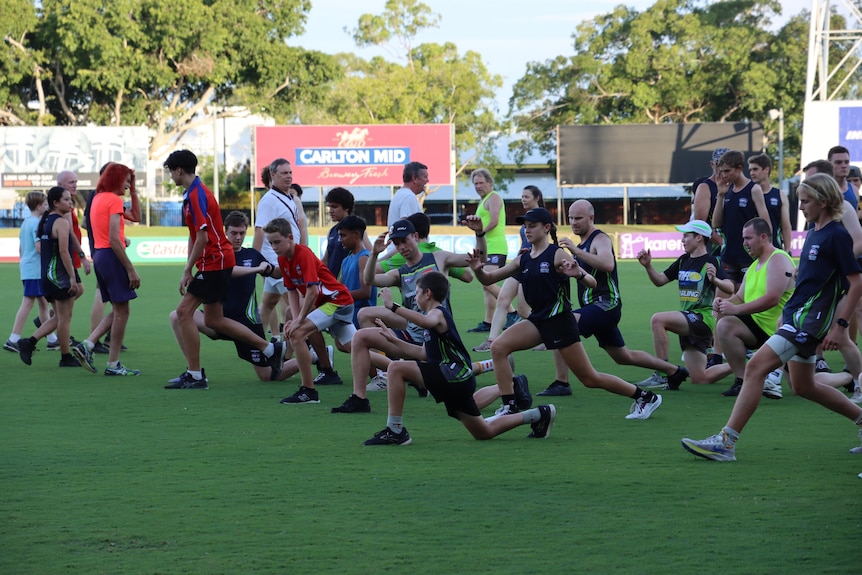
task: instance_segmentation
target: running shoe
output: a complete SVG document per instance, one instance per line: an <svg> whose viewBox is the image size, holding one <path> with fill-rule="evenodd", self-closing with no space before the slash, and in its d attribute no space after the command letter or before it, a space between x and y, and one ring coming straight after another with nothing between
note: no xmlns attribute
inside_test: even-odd
<svg viewBox="0 0 862 575"><path fill-rule="evenodd" d="M71 353L79 362L81 367L83 367L92 373L97 373L97 370L94 364L93 355L92 351L83 342L71 348Z"/></svg>
<svg viewBox="0 0 862 575"><path fill-rule="evenodd" d="M330 369L330 370L321 372L317 375L313 381L314 385L342 385L343 381L335 370Z"/></svg>
<svg viewBox="0 0 862 575"><path fill-rule="evenodd" d="M695 455L703 458L718 461L735 461L735 445L727 438L726 433L723 431L719 434L714 435L703 440L695 440L684 437L681 441L682 445L686 450Z"/></svg>
<svg viewBox="0 0 862 575"><path fill-rule="evenodd" d="M728 389L721 393L722 396L729 397L734 397L738 396L742 388L742 378L736 378L732 386Z"/></svg>
<svg viewBox="0 0 862 575"><path fill-rule="evenodd" d="M316 389L310 389L303 386L300 386L297 392L290 396L284 398L279 402L282 404L316 404L320 403L318 392Z"/></svg>
<svg viewBox="0 0 862 575"><path fill-rule="evenodd" d="M532 404L532 396L530 393L528 385L528 380L526 375L521 374L514 376L514 392L516 399L517 406L520 411L524 411L530 408Z"/></svg>
<svg viewBox="0 0 862 575"><path fill-rule="evenodd" d="M677 366L678 368L674 374L666 376L667 386L667 390L679 390L680 386L689 376L689 371L685 367L681 366Z"/></svg>
<svg viewBox="0 0 862 575"><path fill-rule="evenodd" d="M27 365L32 365L32 355L35 350L35 341L31 338L21 338L18 343L18 349L21 360Z"/></svg>
<svg viewBox="0 0 862 575"><path fill-rule="evenodd" d="M531 438L545 439L549 436L555 420L556 412L554 404L542 405L538 406L540 413L540 418L538 421L531 424L532 432L526 437Z"/></svg>
<svg viewBox="0 0 862 575"><path fill-rule="evenodd" d="M569 384L561 381L555 380L550 386L541 392L537 393L537 396L568 396L572 395L572 390Z"/></svg>
<svg viewBox="0 0 862 575"><path fill-rule="evenodd" d="M402 431L399 433L395 433L387 427L382 430L382 431L375 433L373 437L365 441L364 445L368 446L381 445L392 445L396 446L403 445L409 445L412 441L406 428L402 427Z"/></svg>
<svg viewBox="0 0 862 575"><path fill-rule="evenodd" d="M181 375L176 382L164 387L166 389L200 389L204 390L208 389L208 381L201 369L203 377L199 380L194 378L188 371Z"/></svg>
<svg viewBox="0 0 862 575"><path fill-rule="evenodd" d="M482 343L473 347L472 350L476 352L490 352L490 348L493 340L487 339Z"/></svg>
<svg viewBox="0 0 862 575"><path fill-rule="evenodd" d="M662 402L662 396L654 394L650 401L645 401L644 398L640 398L634 401L630 409L630 413L626 417L626 419L639 419L644 420L649 418L655 410L659 408Z"/></svg>
<svg viewBox="0 0 862 575"><path fill-rule="evenodd" d="M370 401L366 398L361 398L352 393L342 405L331 409L331 413L367 413L371 411Z"/></svg>
<svg viewBox="0 0 862 575"><path fill-rule="evenodd" d="M468 330L468 332L476 333L479 332L489 332L492 324L482 321L477 324L477 326Z"/></svg>
<svg viewBox="0 0 862 575"><path fill-rule="evenodd" d="M131 369L127 368L120 363L115 368L107 367L106 368L103 375L107 376L139 376L142 372L139 370Z"/></svg>
<svg viewBox="0 0 862 575"><path fill-rule="evenodd" d="M3 349L4 349L10 352L19 353L18 343L16 342L12 342L11 340L7 340L4 344Z"/></svg>
<svg viewBox="0 0 862 575"><path fill-rule="evenodd" d="M655 388L662 389L668 389L668 378L657 371L656 371L647 378L635 384L638 387L645 389Z"/></svg>
<svg viewBox="0 0 862 575"><path fill-rule="evenodd" d="M494 415L485 418L486 422L489 423L503 416L521 412L516 405L504 404L496 410Z"/></svg>
<svg viewBox="0 0 862 575"><path fill-rule="evenodd" d="M782 388L780 383L780 379L778 383L768 375L764 382L763 391L762 395L767 398L777 400L782 398Z"/></svg>
<svg viewBox="0 0 862 575"><path fill-rule="evenodd" d="M378 371L376 375L372 378L370 382L366 387L366 391L370 392L373 391L386 391L388 387L388 381L386 372Z"/></svg>
<svg viewBox="0 0 862 575"><path fill-rule="evenodd" d="M70 354L66 355L63 355L59 361L59 367L74 367L76 368L81 366L77 359Z"/></svg>

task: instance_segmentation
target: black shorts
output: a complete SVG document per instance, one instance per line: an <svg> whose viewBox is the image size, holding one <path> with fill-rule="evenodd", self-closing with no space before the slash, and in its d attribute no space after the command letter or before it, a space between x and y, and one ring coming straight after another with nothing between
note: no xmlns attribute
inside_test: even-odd
<svg viewBox="0 0 862 575"><path fill-rule="evenodd" d="M735 286L739 286L742 282L746 271L750 265L750 264L741 265L730 263L725 260L721 260L721 267L724 272L726 277L734 282Z"/></svg>
<svg viewBox="0 0 862 575"><path fill-rule="evenodd" d="M268 365L268 361L263 352L243 341L234 340L227 336L217 332L214 339L231 341L234 343L238 357L254 365L264 367ZM260 324L254 324L234 318L229 318L240 323L261 338L265 339L263 326ZM196 313L202 313L201 310Z"/></svg>
<svg viewBox="0 0 862 575"><path fill-rule="evenodd" d="M62 301L77 297L77 294L73 295L69 293L69 288L71 287L71 283L66 284L68 280L63 280L61 285L57 285L43 278L41 281L42 290L45 298L48 302ZM80 285L81 281L78 272L75 269L75 283Z"/></svg>
<svg viewBox="0 0 862 575"><path fill-rule="evenodd" d="M229 281L232 273L232 269L204 272L197 272L193 277L193 279L186 290L193 295L201 299L203 304L208 304L222 302L226 299L228 286Z"/></svg>
<svg viewBox="0 0 862 575"><path fill-rule="evenodd" d="M486 261L486 265L492 265L496 266L501 267L505 266L507 259L507 254L488 254Z"/></svg>
<svg viewBox="0 0 862 575"><path fill-rule="evenodd" d="M547 349L562 349L580 341L578 323L575 319L573 313L561 313L549 318L541 319L528 318L529 321L534 324L539 332L541 338Z"/></svg>
<svg viewBox="0 0 862 575"><path fill-rule="evenodd" d="M792 326L787 324L782 324L778 329L774 335L779 336L787 340L798 349L796 355L802 358L809 358L817 353L816 351L822 340L815 337L811 334L807 332L798 330Z"/></svg>
<svg viewBox="0 0 862 575"><path fill-rule="evenodd" d="M417 363L422 375L424 387L428 390L438 403L444 403L449 416L460 420L458 414L463 413L470 416L482 416L473 398L476 387L475 377L470 377L467 381L455 382L449 381L443 374L439 365L421 361Z"/></svg>
<svg viewBox="0 0 862 575"><path fill-rule="evenodd" d="M689 326L689 335L679 335L680 348L684 351L692 348L701 353L706 354L709 347L712 341L713 334L711 329L703 320L701 314L690 312L681 312L685 317Z"/></svg>
<svg viewBox="0 0 862 575"><path fill-rule="evenodd" d="M400 340L413 345L422 346L424 345L424 341L415 341L411 334L408 330L399 329L395 328L390 328L393 334Z"/></svg>
<svg viewBox="0 0 862 575"><path fill-rule="evenodd" d="M579 314L578 327L580 336L584 338L595 337L601 348L621 348L625 346L624 340L618 327L621 317L621 305L617 305L607 309L599 302L581 308L572 313Z"/></svg>
<svg viewBox="0 0 862 575"><path fill-rule="evenodd" d="M751 315L741 315L737 318L749 329L756 341L756 345L752 349L760 348L769 338L771 334L765 333L755 321Z"/></svg>

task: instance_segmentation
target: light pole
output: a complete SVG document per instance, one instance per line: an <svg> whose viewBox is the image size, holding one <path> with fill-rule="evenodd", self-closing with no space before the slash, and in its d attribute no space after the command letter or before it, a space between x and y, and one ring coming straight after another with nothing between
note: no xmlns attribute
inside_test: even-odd
<svg viewBox="0 0 862 575"><path fill-rule="evenodd" d="M784 189L784 151L783 147L784 143L784 115L783 108L779 109L770 109L768 112L769 118L774 121L778 119L779 125L778 144L779 148L778 152L779 158L779 164L778 168L779 176L779 189L783 191Z"/></svg>

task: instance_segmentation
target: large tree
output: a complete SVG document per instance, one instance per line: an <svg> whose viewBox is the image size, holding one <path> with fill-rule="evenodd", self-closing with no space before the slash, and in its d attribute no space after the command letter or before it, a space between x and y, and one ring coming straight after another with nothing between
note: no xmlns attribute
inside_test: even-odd
<svg viewBox="0 0 862 575"><path fill-rule="evenodd" d="M150 149L151 158L160 155L188 130L212 119L212 115L229 115L234 104L253 111L263 111L279 119L291 118L299 102L315 102L325 95L325 86L341 73L333 57L285 45L285 39L300 32L310 6L309 0L185 0L180 8L174 0L42 0L37 7L23 0L0 0L24 13L20 25L4 24L5 53L0 60L1 67L18 72L0 81L0 94L7 123L130 125L145 124L154 131Z"/></svg>
<svg viewBox="0 0 862 575"><path fill-rule="evenodd" d="M351 54L338 55L345 76L333 84L331 92L322 107L304 109L300 116L303 123L326 122L351 123L451 123L455 125L457 149L461 158L456 170L459 175L472 165L499 165L499 160L493 155L493 142L499 136L502 125L496 113L494 101L495 91L502 86L502 79L488 71L478 53L470 51L461 54L454 43L425 43L414 47L413 42L418 32L437 25L439 18L428 6L416 0L388 0L383 15L364 14L359 20L358 27L351 32L358 46L380 46L386 48L394 60L378 56L366 61Z"/></svg>
<svg viewBox="0 0 862 575"><path fill-rule="evenodd" d="M774 0L660 0L642 12L623 6L579 25L573 36L574 55L529 64L526 75L516 83L509 107L516 126L530 137L520 143L521 154L537 148L548 156L554 153L556 125L692 122L753 120L766 122L769 136L775 131L765 112L772 108L784 108L788 123L787 154L798 151L804 89L808 24L807 12L794 17L775 31L770 20L781 12L780 4ZM770 137L772 152L777 139Z"/></svg>

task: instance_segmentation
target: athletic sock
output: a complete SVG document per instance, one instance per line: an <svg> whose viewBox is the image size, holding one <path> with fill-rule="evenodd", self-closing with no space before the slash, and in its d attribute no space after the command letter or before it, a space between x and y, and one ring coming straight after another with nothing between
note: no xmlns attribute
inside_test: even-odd
<svg viewBox="0 0 862 575"><path fill-rule="evenodd" d="M725 434L731 443L735 445L739 438L739 432L738 432L727 426L722 428Z"/></svg>
<svg viewBox="0 0 862 575"><path fill-rule="evenodd" d="M21 338L20 334L13 333L8 337L9 341L13 343L17 343Z"/></svg>
<svg viewBox="0 0 862 575"><path fill-rule="evenodd" d="M489 372L494 370L494 364L493 360L485 360L477 362L478 366L478 374Z"/></svg>
<svg viewBox="0 0 862 575"><path fill-rule="evenodd" d="M95 347L95 344L89 341L91 340L87 339L82 342L91 352Z"/></svg>
<svg viewBox="0 0 862 575"><path fill-rule="evenodd" d="M514 393L509 395L502 395L502 403L505 405L516 405L516 401Z"/></svg>
<svg viewBox="0 0 862 575"><path fill-rule="evenodd" d="M559 386L570 387L570 385L568 381L562 381L558 379L555 379L553 383L551 384L552 386L556 385Z"/></svg>
<svg viewBox="0 0 862 575"><path fill-rule="evenodd" d="M538 421L541 417L541 411L537 408L533 408L526 411L522 412L523 420L525 424L530 424Z"/></svg>
<svg viewBox="0 0 862 575"><path fill-rule="evenodd" d="M196 371L188 370L187 373L188 373L196 380L200 380L203 378L202 371Z"/></svg>
<svg viewBox="0 0 862 575"><path fill-rule="evenodd" d="M119 367L120 362L119 361L113 362L109 361L105 363L109 369L115 369Z"/></svg>
<svg viewBox="0 0 862 575"><path fill-rule="evenodd" d="M274 346L272 343L268 343L266 347L263 351L264 355L269 358L270 356L271 358L274 353Z"/></svg>
<svg viewBox="0 0 862 575"><path fill-rule="evenodd" d="M389 415L387 419L387 427L394 432L398 434L402 433L403 425L402 420L402 416L393 416Z"/></svg>
<svg viewBox="0 0 862 575"><path fill-rule="evenodd" d="M647 403L651 402L655 395L652 391L642 389L636 386L636 391L630 398L637 400L641 400Z"/></svg>
<svg viewBox="0 0 862 575"><path fill-rule="evenodd" d="M52 333L47 336L46 339L47 342L52 344L58 342L58 338L56 334L52 332Z"/></svg>

